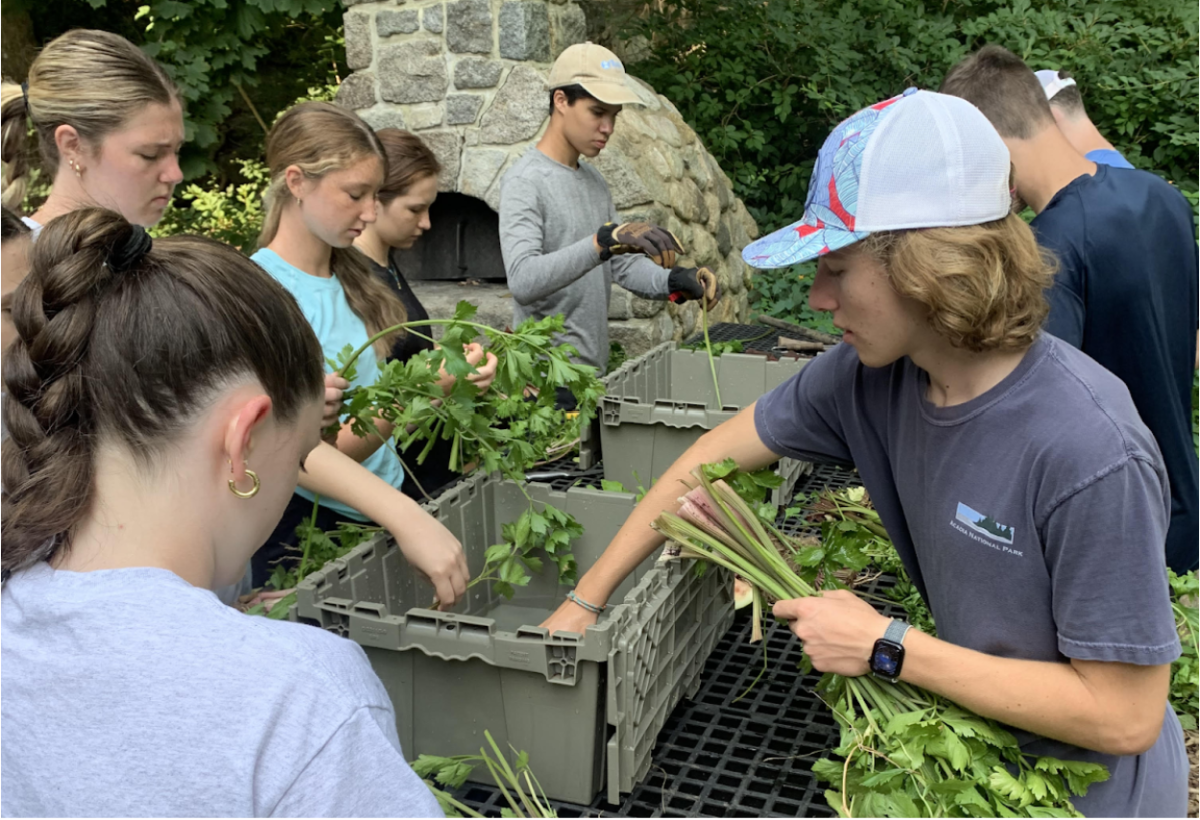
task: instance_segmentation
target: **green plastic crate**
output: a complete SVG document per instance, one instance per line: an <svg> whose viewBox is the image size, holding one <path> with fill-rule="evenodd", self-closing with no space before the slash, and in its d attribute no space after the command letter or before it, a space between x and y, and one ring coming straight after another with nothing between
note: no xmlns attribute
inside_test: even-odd
<svg viewBox="0 0 1200 820"><path fill-rule="evenodd" d="M624 365L605 379L606 393L600 404L602 462L606 479L620 482L627 488L648 487L706 432L715 428L800 371L808 359L770 361L763 355L727 353L714 359L722 404L718 407L708 358L705 350L680 350L675 342L667 342ZM812 463L783 458L778 467L785 484L773 492L772 502L781 506L789 502L797 481L812 470Z"/></svg>
<svg viewBox="0 0 1200 820"><path fill-rule="evenodd" d="M729 574L710 570L699 577L688 564L656 565L653 555L619 588L602 618L582 636L550 635L537 626L566 596L550 564L509 602L495 595L488 584L472 588L468 601L449 613L429 610L430 586L418 579L393 542L381 535L307 578L298 587L297 617L342 634L362 645L394 703L402 747L410 760L420 754L452 755L477 752L488 729L502 747L528 751L535 773L551 799L587 804L607 785L607 798L614 803L648 772L654 740L676 702L696 691L705 660L733 619L732 584ZM485 548L499 541L501 525L517 518L526 505L517 485L494 476L472 476L425 507L462 540L473 577L481 570ZM586 532L573 546L581 573L594 563L634 507L633 495L584 488L556 491L543 484L525 487L536 501L549 502L575 516ZM486 782L486 771L475 771Z"/></svg>

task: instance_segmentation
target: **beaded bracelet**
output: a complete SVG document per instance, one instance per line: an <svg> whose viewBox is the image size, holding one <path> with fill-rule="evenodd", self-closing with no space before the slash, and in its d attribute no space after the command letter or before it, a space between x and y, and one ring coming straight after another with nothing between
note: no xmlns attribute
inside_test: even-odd
<svg viewBox="0 0 1200 820"><path fill-rule="evenodd" d="M574 590L567 592L567 599L573 602L588 611L594 614L601 614L607 608L606 605L601 606L597 606L587 602L578 597Z"/></svg>

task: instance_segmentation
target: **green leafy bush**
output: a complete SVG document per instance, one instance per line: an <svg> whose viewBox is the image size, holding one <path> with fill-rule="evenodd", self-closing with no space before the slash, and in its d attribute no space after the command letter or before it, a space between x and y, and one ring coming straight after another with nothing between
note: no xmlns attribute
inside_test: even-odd
<svg viewBox="0 0 1200 820"><path fill-rule="evenodd" d="M280 59L280 52L302 49L305 75L295 79L280 77L281 84L289 86L297 80L323 83L329 75L338 76L344 63L344 38L340 35L343 4L338 0L148 0L143 5L127 4L137 10L134 19L145 28L142 48L166 67L180 89L186 104L186 144L181 161L186 176L191 179L217 170L215 155L222 146L235 99L247 105L261 125L274 116L273 106L253 103L250 91L258 87L262 70ZM115 0L85 0L94 10L116 4ZM283 101L307 87L303 85L286 92ZM266 88L263 96L269 96L274 89ZM269 112L263 116L258 110L262 106Z"/></svg>

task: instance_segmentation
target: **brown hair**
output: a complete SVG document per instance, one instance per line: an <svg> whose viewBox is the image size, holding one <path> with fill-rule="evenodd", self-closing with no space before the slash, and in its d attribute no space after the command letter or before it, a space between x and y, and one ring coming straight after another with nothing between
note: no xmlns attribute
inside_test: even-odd
<svg viewBox="0 0 1200 820"><path fill-rule="evenodd" d="M1017 56L1000 46L988 45L965 58L949 70L940 87L939 92L965 99L975 105L986 116L1003 138L1029 139L1046 127L1054 124L1053 116L1041 85L1033 71Z"/></svg>
<svg viewBox="0 0 1200 820"><path fill-rule="evenodd" d="M1071 119L1075 119L1086 114L1080 91L1076 84L1060 89L1049 101L1050 106L1061 110ZM1071 79L1072 75L1066 71L1061 70L1057 72L1058 79Z"/></svg>
<svg viewBox="0 0 1200 820"><path fill-rule="evenodd" d="M12 209L5 205L0 208L2 215L0 241L7 242L11 239L31 235L31 230ZM13 290L0 297L0 312L7 318L11 313L11 304L13 296Z"/></svg>
<svg viewBox="0 0 1200 820"><path fill-rule="evenodd" d="M304 404L323 395L322 349L295 301L280 285L234 249L205 238L182 236L156 240L151 249L145 232L111 211L87 207L59 217L45 227L31 253L31 271L13 299L13 319L20 337L4 355L4 413L11 436L2 445L2 567L5 574L49 558L69 545L72 529L88 514L93 496L94 454L101 444L116 444L148 465L206 410L216 391L242 376L256 379L273 401L273 413L282 424L294 421Z"/></svg>
<svg viewBox="0 0 1200 820"><path fill-rule="evenodd" d="M393 128L388 128L375 132L387 157L387 177L377 196L381 203L386 204L405 194L414 183L426 176L436 176L441 170L441 166L432 151L419 137L407 131Z"/></svg>
<svg viewBox="0 0 1200 820"><path fill-rule="evenodd" d="M321 102L305 102L292 107L277 120L267 137L267 161L272 177L266 193L264 225L259 238L259 245L264 248L273 240L278 230L283 210L290 198L286 181L286 168L296 165L308 179L319 179L328 173L344 169L370 156L378 156L383 163L387 177L387 155L379 139L369 125L354 113L333 104ZM340 281L351 309L362 319L370 335L406 321L405 307L388 285L368 268L363 254L349 247L332 249L331 268ZM374 347L381 362L391 353L393 342L403 334L399 331L377 340Z"/></svg>
<svg viewBox="0 0 1200 820"><path fill-rule="evenodd" d="M182 102L177 88L162 67L129 41L116 34L98 30L78 29L65 33L47 44L30 67L26 93L16 83L6 82L0 88L0 150L4 164L3 204L18 208L24 196L28 173L27 118L33 122L44 165L52 176L60 163L54 131L61 125L71 125L85 141L96 147L111 132L118 129L148 104Z"/></svg>
<svg viewBox="0 0 1200 820"><path fill-rule="evenodd" d="M1015 352L1028 348L1037 336L1050 308L1043 292L1050 287L1057 264L1050 254L1039 247L1028 224L1012 213L1002 219L978 225L884 232L870 235L856 247L882 261L893 287L901 295L926 305L931 326L954 346L976 352L993 351Z"/></svg>

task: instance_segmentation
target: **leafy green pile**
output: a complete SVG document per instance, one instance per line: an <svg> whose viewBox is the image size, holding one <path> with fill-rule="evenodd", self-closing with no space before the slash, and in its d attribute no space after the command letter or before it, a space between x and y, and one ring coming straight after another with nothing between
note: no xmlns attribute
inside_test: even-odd
<svg viewBox="0 0 1200 820"><path fill-rule="evenodd" d="M1200 637L1197 602L1200 591L1195 570L1180 577L1168 569L1172 600L1172 606L1182 645L1182 656L1173 663L1169 699L1184 729L1196 730L1200 713L1200 660L1198 656L1198 641Z"/></svg>
<svg viewBox="0 0 1200 820"><path fill-rule="evenodd" d="M427 443L416 459L422 464L438 438L452 442L450 469L457 470L472 462L486 473L498 472L515 481L524 481L525 471L536 463L566 435L577 438L582 425L593 419L604 389L593 368L573 361L577 353L571 345L555 345L553 335L563 331L563 316L527 320L510 333L473 322L477 307L465 301L458 303L453 319L408 322L377 334L356 350L346 347L335 366L348 378L353 378L356 359L375 339L399 329L427 339L417 328L442 324L443 334L438 347L421 352L405 362L391 361L382 367L379 378L371 385L347 391L346 408L356 434L365 438L376 435L372 420L381 419L394 424L394 438L403 450L418 440ZM466 377L474 372L462 348L480 333L487 338L487 348L499 359L495 379L487 392L481 393ZM568 387L578 400L577 414L555 408L556 387ZM439 386L439 367L457 379L448 395Z"/></svg>
<svg viewBox="0 0 1200 820"><path fill-rule="evenodd" d="M355 547L382 531L382 527L339 522L337 530L325 531L316 525L319 497L314 499L312 518L297 526L298 546L294 549L301 553L298 565L285 561L276 564L266 585L275 590L293 589L310 573L343 556ZM247 614L262 615L272 619L282 620L287 618L289 608L296 602L296 593L292 592L274 603L269 611L262 602L247 610Z"/></svg>
<svg viewBox="0 0 1200 820"><path fill-rule="evenodd" d="M805 566L819 566L823 563L860 570L870 566L897 579L896 584L887 591L888 596L903 607L911 625L930 635L937 635L932 614L906 570L864 488L860 486L837 490L826 490L810 498L807 519L821 527L821 546L812 550L801 550L798 559Z"/></svg>
<svg viewBox="0 0 1200 820"><path fill-rule="evenodd" d="M485 565L479 576L473 579L468 586L491 581L496 592L511 600L516 587L528 585L531 573L541 572L544 563L534 552L542 552L557 565L560 584L574 585L577 579L577 568L575 558L569 551L570 544L584 532L582 526L569 514L549 504L544 504L539 512L532 503L516 521L502 524L503 541L489 547L485 554Z"/></svg>
<svg viewBox="0 0 1200 820"><path fill-rule="evenodd" d="M905 684L892 685L867 676L857 679L825 674L817 690L831 707L841 728L841 740L833 755L842 759L825 758L813 764L813 772L834 787L826 792L827 802L844 817L1080 817L1070 802L1071 796L1085 794L1090 784L1108 779L1108 771L1099 764L1023 755L1014 736L995 722L978 716L948 701Z"/></svg>
<svg viewBox="0 0 1200 820"><path fill-rule="evenodd" d="M421 336L415 328L441 324L444 330L439 345L404 362L387 362L375 384L348 391L346 408L355 434L366 437L378 434L373 421L384 420L393 424L393 436L402 451L418 440L426 442L416 459L421 465L438 439L452 441L449 468L457 471L472 463L486 473L497 472L517 483L529 506L516 521L503 525L504 541L487 549L485 567L472 584L491 580L497 592L509 598L542 568L542 560L532 554L540 549L557 565L560 584L575 584L577 566L568 546L583 530L570 515L547 504L539 511L523 488L526 472L566 439L575 439L593 417L604 388L592 367L574 362L577 352L571 345L556 345L552 336L563 331L563 315L525 321L510 333L473 322L476 306L459 301L453 319L411 322L381 331L356 350L346 347L335 366L348 378L353 378L356 358L376 339L398 329ZM487 349L498 357L495 379L484 394L465 377L474 372L462 348L479 334L487 338ZM570 412L555 407L557 387L567 387L577 399L576 411ZM447 395L438 382L439 368L457 379Z"/></svg>
<svg viewBox="0 0 1200 820"><path fill-rule="evenodd" d="M905 817L970 816L1077 816L1069 797L1108 777L1106 768L1097 764L1025 756L1013 736L994 721L973 714L944 699L905 683L890 684L867 676L851 678L826 673L817 687L841 728L841 743L835 752L843 761L827 760L814 765L814 772L836 786L825 794L830 805L844 816L865 815ZM845 556L864 566L869 559L859 550L839 546L817 559L818 548L799 545L759 515L725 482L710 480L702 468L692 472L699 483L686 495L678 514L663 512L653 525L677 546L663 551L665 560L696 559L721 566L745 579L754 588L754 640L761 640L761 618L768 601L808 597L819 594L813 581L821 571L828 580ZM788 556L807 548L810 562L797 572Z"/></svg>
<svg viewBox="0 0 1200 820"><path fill-rule="evenodd" d="M446 817L469 817L478 818L484 817L442 790L461 788L478 765L484 765L510 806L501 812L501 817L557 817L530 766L527 752L513 750L518 755L515 764L510 765L489 732L485 729L484 734L493 754L485 747L481 747L479 754L444 757L422 754L411 765L415 772L423 778L438 800Z"/></svg>

